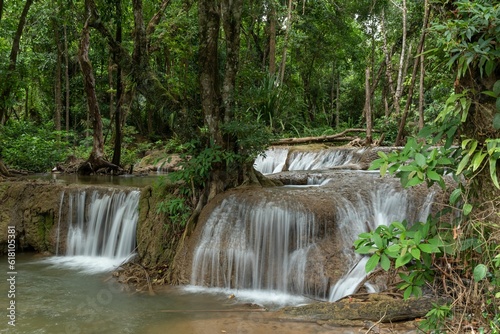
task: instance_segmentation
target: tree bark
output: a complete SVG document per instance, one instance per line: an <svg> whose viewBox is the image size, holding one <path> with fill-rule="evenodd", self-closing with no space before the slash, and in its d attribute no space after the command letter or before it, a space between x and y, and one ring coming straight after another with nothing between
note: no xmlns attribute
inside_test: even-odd
<svg viewBox="0 0 500 334"><path fill-rule="evenodd" d="M65 121L66 131L69 132L70 128L70 88L69 67L69 53L68 46L67 31L67 27L68 26L64 25L64 48L65 70Z"/></svg>
<svg viewBox="0 0 500 334"><path fill-rule="evenodd" d="M9 64L6 76L3 79L6 84L3 88L3 90L0 94L0 124L4 125L7 118L8 118L8 114L7 114L9 107L7 102L11 94L12 88L12 84L10 84L13 76L13 73L16 69L17 57L19 53L20 49L20 42L26 21L27 16L30 8L34 0L26 0L19 21L16 32L14 37L10 54L9 59ZM3 10L3 2L1 7Z"/></svg>
<svg viewBox="0 0 500 334"><path fill-rule="evenodd" d="M372 122L371 99L370 76L371 69L368 66L365 71L365 102L364 111L366 122L366 145L370 145L372 142Z"/></svg>
<svg viewBox="0 0 500 334"><path fill-rule="evenodd" d="M89 20L91 16L88 0L86 0L85 5L87 17L86 21L82 30L82 35L78 51L78 57L84 81L84 89L86 94L88 111L92 119L93 133L93 144L91 153L87 161L80 166L78 170L78 174L91 174L97 172L99 169L108 167L118 171L119 167L106 161L104 157L104 144L102 122L99 106L95 90L95 80L93 72L93 68L89 57L90 39L90 33Z"/></svg>
<svg viewBox="0 0 500 334"><path fill-rule="evenodd" d="M276 10L275 5L272 1L269 5L270 6L269 17L269 72L270 76L274 78L276 71Z"/></svg>
<svg viewBox="0 0 500 334"><path fill-rule="evenodd" d="M62 48L60 39L59 28L56 22L54 22L55 39L57 47L56 65L55 74L55 114L54 121L56 130L59 131L61 130L61 118L63 106L62 95Z"/></svg>
<svg viewBox="0 0 500 334"><path fill-rule="evenodd" d="M114 147L112 161L112 163L116 165L120 165L121 159L122 130L122 102L123 104L122 97L123 90L122 87L122 70L118 60L118 55L113 52L113 63L116 64L116 98L117 102L114 111L115 128ZM116 8L115 6L116 14L116 39L118 43L122 43L122 9L121 0L116 0Z"/></svg>
<svg viewBox="0 0 500 334"><path fill-rule="evenodd" d="M333 135L312 137L290 138L286 138L274 141L269 144L274 145L286 145L305 144L318 143L335 142L339 142L351 141L355 139L355 137L347 136L346 135L353 132L359 132L359 133L368 131L365 129L351 128L343 131L339 133Z"/></svg>
<svg viewBox="0 0 500 334"><path fill-rule="evenodd" d="M285 33L284 40L284 44L282 53L282 57L280 69L280 71L279 82L281 86L283 84L286 65L287 52L289 35L292 27L292 0L289 0L288 3L287 17Z"/></svg>
<svg viewBox="0 0 500 334"><path fill-rule="evenodd" d="M424 127L424 83L425 73L424 58L425 42L424 42L420 51L420 66L419 89L419 131ZM430 8L429 1L425 0L424 5L424 21L422 29L422 35L427 30L430 12Z"/></svg>
<svg viewBox="0 0 500 334"><path fill-rule="evenodd" d="M422 31L414 60L411 81L408 92L406 105L401 118L397 135L395 142L395 146L401 146L403 143L404 130L408 113L412 100L413 96L413 92L415 85L417 73L418 66L421 62L421 58L424 47L427 27L428 23L429 10L427 5L427 3L425 7L424 18L422 27ZM420 118L423 126L423 109ZM423 77L421 74L421 81L423 82ZM421 89L422 87L422 82L421 83ZM423 63L420 65L423 66Z"/></svg>

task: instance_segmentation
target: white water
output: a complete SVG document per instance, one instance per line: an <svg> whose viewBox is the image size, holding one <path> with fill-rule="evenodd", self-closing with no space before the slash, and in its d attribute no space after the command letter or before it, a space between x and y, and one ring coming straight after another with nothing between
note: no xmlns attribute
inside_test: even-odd
<svg viewBox="0 0 500 334"><path fill-rule="evenodd" d="M117 191L110 194L100 192L96 190L89 194L85 191L81 191L75 194L70 193L67 198L68 212L68 231L66 243L66 255L62 257L58 256L45 260L59 267L67 267L80 269L85 272L100 272L114 269L129 258L133 253L135 246L135 238L138 213L139 191L131 191L127 193L123 191Z"/></svg>
<svg viewBox="0 0 500 334"><path fill-rule="evenodd" d="M191 284L203 286L242 290L260 290L268 293L308 295L314 295L315 286L310 286L306 281L307 253L315 248L315 222L314 215L300 207L300 205L283 202L278 203L261 201L256 203L246 203L235 197L229 197L213 211L204 226L201 237L193 256Z"/></svg>
<svg viewBox="0 0 500 334"><path fill-rule="evenodd" d="M288 170L292 171L301 170L320 170L343 165L351 163L354 157L355 149L335 149L333 150L323 150L315 152L293 152L290 156Z"/></svg>
<svg viewBox="0 0 500 334"><path fill-rule="evenodd" d="M368 201L363 199L358 194L358 201L353 203L345 199L343 207L337 209L337 222L342 234L342 238L346 245L352 245L359 234L373 230L382 225L388 225L392 222L406 220L412 222L425 222L429 214L434 194L432 192L428 194L423 205L419 208L415 207L410 200L406 191L397 191L388 184L371 193L371 197ZM345 255L351 256L351 263L346 268L350 268L346 275L337 282L331 289L329 300L333 302L354 292L366 277L365 267L368 257L362 257L354 253L350 248L346 248Z"/></svg>
<svg viewBox="0 0 500 334"><path fill-rule="evenodd" d="M254 165L255 169L264 174L269 174L281 172L285 166L288 154L288 148L272 148L265 151L264 155L259 155L255 161Z"/></svg>
<svg viewBox="0 0 500 334"><path fill-rule="evenodd" d="M289 152L288 148L275 147L265 151L265 153L256 159L254 165L255 169L264 174L270 174L282 172L284 170L294 171L305 170L321 170L358 162L359 157L363 153L364 149L350 148L344 148L326 149L310 152L305 152L295 151Z"/></svg>

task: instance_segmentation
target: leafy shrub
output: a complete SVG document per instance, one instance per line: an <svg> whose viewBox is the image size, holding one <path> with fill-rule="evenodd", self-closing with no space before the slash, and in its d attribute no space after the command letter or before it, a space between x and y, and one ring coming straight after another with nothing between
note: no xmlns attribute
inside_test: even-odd
<svg viewBox="0 0 500 334"><path fill-rule="evenodd" d="M37 126L29 122L21 121L19 122L12 122L1 128L2 134L0 140L1 154L6 164L16 168L23 169L35 172L44 172L61 162L65 159L67 143L60 140L65 136L60 132L56 132L48 125Z"/></svg>

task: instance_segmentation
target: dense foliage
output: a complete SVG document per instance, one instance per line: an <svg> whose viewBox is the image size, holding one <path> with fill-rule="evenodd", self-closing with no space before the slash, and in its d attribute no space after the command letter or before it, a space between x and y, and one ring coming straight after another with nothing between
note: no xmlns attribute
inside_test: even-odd
<svg viewBox="0 0 500 334"><path fill-rule="evenodd" d="M45 172L71 154L85 158L97 150L116 167L134 164L142 152L153 147L182 154L184 168L172 177L180 186L176 193L167 197L157 210L167 213L171 221L184 226L193 209L210 196L204 189L217 182L216 192L243 182L254 158L275 138L332 134L348 128L366 128L366 142L379 138L386 144L407 144L402 150L389 154L382 153L372 167L400 177L404 187L436 184L451 196L444 212L427 222L397 222L360 236L356 244L359 253L370 255L367 270L381 266L384 270L398 272L404 296L420 295L427 284L434 280L448 283L442 288L455 299L452 305L436 305L421 328L425 330L446 331L452 316L459 322L476 323L477 309L483 331L499 332L500 265L499 242L500 72L500 3L496 0L425 0L301 1L283 0L221 1L203 0L123 1L119 0L33 1L0 1L0 161L13 168Z"/></svg>

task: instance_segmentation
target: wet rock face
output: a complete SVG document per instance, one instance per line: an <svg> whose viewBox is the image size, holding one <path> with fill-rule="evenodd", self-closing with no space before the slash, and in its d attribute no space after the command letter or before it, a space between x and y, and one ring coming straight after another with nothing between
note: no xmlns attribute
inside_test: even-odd
<svg viewBox="0 0 500 334"><path fill-rule="evenodd" d="M16 245L18 250L34 250L40 252L45 251L54 252L55 238L55 232L54 227L55 223L58 218L58 212L60 193L63 187L59 185L55 184L32 182L2 182L0 186L0 254L4 254L6 250L7 240L7 226L14 226L16 231Z"/></svg>
<svg viewBox="0 0 500 334"><path fill-rule="evenodd" d="M181 251L185 256L178 260L179 276L185 278L184 282L199 285L233 288L275 289L294 294L300 294L328 300L331 287L342 278L357 260L351 247L358 234L375 228L380 224L388 224L396 220L417 221L428 214L420 209L428 207L428 192L401 189L398 179L386 178L382 179L375 173L352 171L331 171L324 175L330 180L322 185L235 189L221 195L205 208L194 233ZM269 265L272 256L283 257L272 259L280 269L269 276L260 270ZM279 244L288 252L263 253ZM296 238L300 231L313 231L304 239ZM311 225L299 223L305 214ZM268 226L278 224L280 229L273 230ZM289 243L282 242L281 237L291 238ZM269 279L278 279L275 283L269 284ZM285 224L285 217L291 222Z"/></svg>

